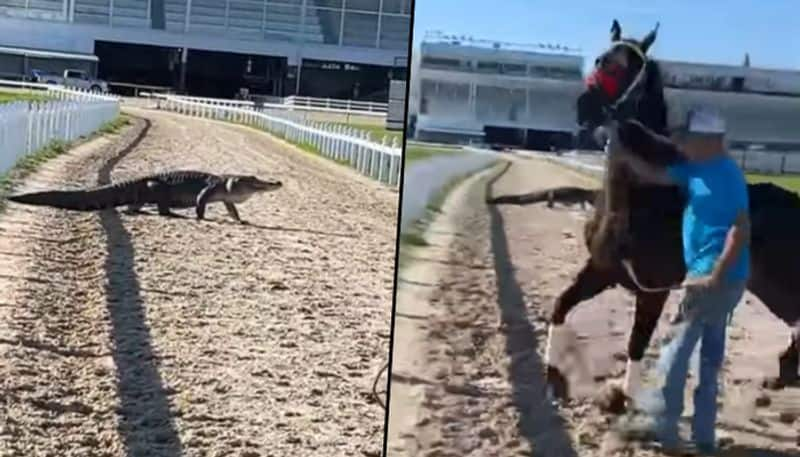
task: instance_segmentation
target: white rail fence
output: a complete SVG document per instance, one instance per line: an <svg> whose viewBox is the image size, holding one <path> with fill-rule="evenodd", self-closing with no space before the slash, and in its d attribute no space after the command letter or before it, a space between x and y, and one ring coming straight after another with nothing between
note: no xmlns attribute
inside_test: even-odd
<svg viewBox="0 0 800 457"><path fill-rule="evenodd" d="M259 111L248 107L201 102L177 96L165 96L159 104L159 108L187 115L205 118L235 122L254 126L299 145L309 147L325 157L350 166L363 174L395 188L399 187L402 161L402 151L396 139L391 141L385 136L380 143L372 140L369 133L341 125L299 119L299 116L277 109L263 109Z"/></svg>
<svg viewBox="0 0 800 457"><path fill-rule="evenodd" d="M61 100L84 101L119 101L118 97L111 95L58 85L9 80L0 79L0 87L7 87L19 90L28 90L32 93L36 93L46 98Z"/></svg>
<svg viewBox="0 0 800 457"><path fill-rule="evenodd" d="M0 105L0 173L6 173L23 156L38 151L54 141L71 141L94 132L104 124L116 118L119 113L119 102L110 100L82 99L77 101L71 100L59 100L39 102L14 102Z"/></svg>
<svg viewBox="0 0 800 457"><path fill-rule="evenodd" d="M215 106L258 107L288 111L314 112L375 117L387 117L388 103L364 102L358 101L292 96L285 98L274 98L274 102L257 103L249 100L236 100L212 98L181 96L157 93L140 92L140 96L157 100L157 108L164 101L177 98L202 104Z"/></svg>
<svg viewBox="0 0 800 457"><path fill-rule="evenodd" d="M742 169L748 172L771 174L796 174L800 173L800 151L782 152L763 151L753 150L731 150L730 153L737 161Z"/></svg>
<svg viewBox="0 0 800 457"><path fill-rule="evenodd" d="M296 96L289 96L284 101L284 105L296 107L323 108L327 110L340 110L348 112L357 112L360 114L372 114L385 116L388 111L388 103L369 102L350 100L333 99Z"/></svg>

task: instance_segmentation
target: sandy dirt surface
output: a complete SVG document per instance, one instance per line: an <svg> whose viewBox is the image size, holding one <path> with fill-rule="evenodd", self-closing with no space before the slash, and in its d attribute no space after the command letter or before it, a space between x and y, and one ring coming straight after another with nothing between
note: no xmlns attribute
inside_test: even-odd
<svg viewBox="0 0 800 457"><path fill-rule="evenodd" d="M372 380L388 356L398 194L347 169L299 151L249 128L151 111L130 110L139 119L123 134L89 143L49 163L23 184L24 190L94 184L107 177L116 180L168 169L196 169L214 172L248 173L283 180L284 188L239 204L239 213L250 225L233 223L221 203L208 206L207 221L195 221L192 210L177 210L186 220L118 212L79 213L11 204L0 222L0 456L186 456L381 455L385 412L371 397Z"/></svg>
<svg viewBox="0 0 800 457"><path fill-rule="evenodd" d="M568 284L587 256L582 237L583 212L578 209L540 205L489 208L483 203L487 191L494 195L525 192L562 185L596 185L574 172L537 159L514 159L513 166L498 165L490 175L468 181L452 193L425 239L432 245L414 251L415 263L400 273L395 348L390 415L389 456L454 456L515 455L556 456L657 455L634 444L619 449L609 445L608 420L591 401L602 386L590 380L596 376L619 382L624 372L625 348L633 317L633 297L620 288L609 290L576 308L567 321L577 331L582 350L591 364L582 396L559 408L545 400L542 361L547 328L546 318L556 297ZM730 334L725 370L719 435L735 442L723 455L774 456L800 455L797 439L800 422L781 423L778 415L800 411L800 391L766 392L772 404L756 408L754 399L766 393L759 387L764 376L777 375L777 355L787 344L790 331L756 299L748 294L736 312ZM673 293L646 358L646 368L651 368L680 295ZM686 418L691 414L691 378L688 383ZM416 340L403 336L402 332L417 335Z"/></svg>

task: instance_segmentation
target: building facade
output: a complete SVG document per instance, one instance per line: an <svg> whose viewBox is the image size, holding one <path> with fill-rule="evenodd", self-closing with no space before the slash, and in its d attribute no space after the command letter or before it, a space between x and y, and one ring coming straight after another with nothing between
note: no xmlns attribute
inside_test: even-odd
<svg viewBox="0 0 800 457"><path fill-rule="evenodd" d="M95 55L99 58L99 75L114 81L170 86L200 95L210 92L224 82L224 92L234 92L241 86L270 95L294 94L363 99L388 97L389 79L399 57L407 58L410 32L410 0L38 0L32 1L0 0L0 46Z"/></svg>
<svg viewBox="0 0 800 457"><path fill-rule="evenodd" d="M576 129L576 105L567 101L577 99L582 87L583 57L559 45L528 45L488 42L433 34L427 36L413 56L410 113L414 114L414 128L416 138L461 141L473 139L490 143L525 144L534 147L554 146L569 147Z"/></svg>
<svg viewBox="0 0 800 457"><path fill-rule="evenodd" d="M454 142L476 141L524 146L535 149L570 148L584 143L587 135L580 135L576 112L576 99L584 89L583 76L584 59L578 51L566 51L564 46L550 45L525 46L481 41L435 33L427 35L413 55L409 110L409 122L415 137L422 140ZM740 148L758 145L770 150L800 150L800 71L756 68L745 65L725 65L672 61L658 59L670 115L698 104L717 106L726 118L729 132L728 137L733 147Z"/></svg>

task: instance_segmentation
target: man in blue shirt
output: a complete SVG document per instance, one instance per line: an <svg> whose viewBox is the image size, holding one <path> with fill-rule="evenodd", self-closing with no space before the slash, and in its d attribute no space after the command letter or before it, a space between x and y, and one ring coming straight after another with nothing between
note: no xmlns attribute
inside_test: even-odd
<svg viewBox="0 0 800 457"><path fill-rule="evenodd" d="M684 391L690 357L697 343L701 341L699 382L694 393L694 417L692 423L692 440L699 451L709 453L716 450L715 424L717 413L718 374L724 358L726 327L731 313L742 297L749 274L749 247L750 229L747 186L743 173L724 149L725 122L714 113L704 110L688 111L686 119L674 132L672 140L685 159L669 166L657 165L646 159L648 152L631 150L623 143L617 127L610 130L609 150L623 161L640 179L653 183L681 186L689 199L683 216L683 241L687 275L684 285L685 291L671 341L663 348L659 362L662 385L650 406L645 406L655 417L655 435L666 451L683 449L678 432L678 422L683 410ZM634 126L653 138L658 136L640 126ZM661 144L669 140L660 137Z"/></svg>

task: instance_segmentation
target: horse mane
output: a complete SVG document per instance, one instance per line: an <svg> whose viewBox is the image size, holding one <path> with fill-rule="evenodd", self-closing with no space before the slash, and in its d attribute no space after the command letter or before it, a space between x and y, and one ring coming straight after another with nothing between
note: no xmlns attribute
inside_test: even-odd
<svg viewBox="0 0 800 457"><path fill-rule="evenodd" d="M645 64L645 81L644 94L637 102L636 110L639 114L639 118L641 122L655 132L661 135L667 135L667 111L668 107L664 95L664 87L660 67L657 61L653 59L649 59ZM650 109L642 109L646 107Z"/></svg>

